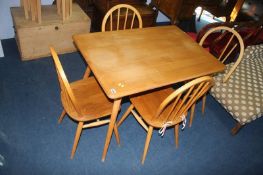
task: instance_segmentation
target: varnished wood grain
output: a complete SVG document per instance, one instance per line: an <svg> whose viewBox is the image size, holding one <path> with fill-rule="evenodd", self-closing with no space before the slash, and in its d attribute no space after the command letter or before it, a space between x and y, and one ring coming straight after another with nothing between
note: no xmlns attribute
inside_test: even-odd
<svg viewBox="0 0 263 175"><path fill-rule="evenodd" d="M100 83L108 97L114 99L119 98L133 94L183 81L210 74L224 70L224 65L217 60L200 46L189 38L185 33L175 26L167 26L163 27L156 27L119 31L74 35L73 38L77 46Z"/></svg>

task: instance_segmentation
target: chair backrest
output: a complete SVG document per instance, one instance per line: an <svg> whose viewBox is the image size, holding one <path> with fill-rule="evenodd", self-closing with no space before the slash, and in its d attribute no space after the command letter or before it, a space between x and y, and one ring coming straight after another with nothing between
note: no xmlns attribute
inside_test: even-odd
<svg viewBox="0 0 263 175"><path fill-rule="evenodd" d="M210 23L201 28L199 32L197 34L196 38L196 42L198 42L199 43L201 39L207 32L208 31L213 28L221 26L226 26L231 28L235 26L236 24L237 23L229 22L217 22L213 23ZM211 33L208 37L204 42L202 46L204 47L204 46L206 47L213 39L214 41L214 36L211 36ZM217 33L214 32L214 33L217 37ZM209 37L213 37L209 40L208 39ZM206 41L207 40L208 43L206 43ZM219 34L219 31L218 32Z"/></svg>
<svg viewBox="0 0 263 175"><path fill-rule="evenodd" d="M234 71L241 61L243 57L244 51L244 44L243 40L237 31L236 32L234 28L232 28L225 26L220 26L211 29L207 31L201 39L199 43L200 46L203 46L203 44L208 37L210 35L216 32L221 32L221 35L217 35L219 36L213 41L209 47L210 47L210 52L213 53L213 51L217 51L217 54L212 54L219 58L217 59L223 63L225 63L229 58L234 59L231 57L237 57L234 65L232 66L230 70L225 76L223 79L223 82L226 82L230 76Z"/></svg>
<svg viewBox="0 0 263 175"><path fill-rule="evenodd" d="M102 26L101 28L102 32L106 31L107 25L109 25L109 30L111 31L116 30L120 30L131 29L135 27L135 22L137 22L140 29L141 28L143 27L142 20L141 16L137 9L130 5L126 4L118 4L110 9L105 15L102 22ZM137 21L135 20L137 17Z"/></svg>
<svg viewBox="0 0 263 175"><path fill-rule="evenodd" d="M164 123L171 122L174 124L176 124L182 121L182 117L187 114L187 112L196 101L201 97L213 86L214 82L213 78L209 76L205 76L193 80L187 83L181 87L176 90L171 94L162 102L157 110L155 117L162 121Z"/></svg>
<svg viewBox="0 0 263 175"><path fill-rule="evenodd" d="M72 90L69 83L62 66L57 54L53 47L50 47L50 51L54 62L57 73L60 86L61 90L63 93L60 94L64 95L62 94L66 95L63 97L66 98L68 103L73 104L69 106L72 106L74 108L73 110L80 114L80 111L78 106L77 103L76 99Z"/></svg>

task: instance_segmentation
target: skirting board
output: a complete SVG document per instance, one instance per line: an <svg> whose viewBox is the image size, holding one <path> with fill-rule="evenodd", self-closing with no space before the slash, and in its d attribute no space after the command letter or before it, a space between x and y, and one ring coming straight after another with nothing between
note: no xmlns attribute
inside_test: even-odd
<svg viewBox="0 0 263 175"><path fill-rule="evenodd" d="M4 57L4 54L1 42L1 39L0 41L0 57Z"/></svg>

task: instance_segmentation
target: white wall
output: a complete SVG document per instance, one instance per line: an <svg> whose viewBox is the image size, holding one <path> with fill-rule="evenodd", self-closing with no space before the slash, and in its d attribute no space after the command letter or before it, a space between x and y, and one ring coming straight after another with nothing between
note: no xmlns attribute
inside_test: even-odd
<svg viewBox="0 0 263 175"><path fill-rule="evenodd" d="M3 39L14 38L14 34L13 25L12 19L10 11L10 7L20 6L20 0L0 0L0 40ZM157 18L157 22L168 21L169 21L169 19L160 13L159 14ZM44 5L48 4L52 4L53 0L41 0L41 3ZM147 4L148 3L152 0L147 0Z"/></svg>
<svg viewBox="0 0 263 175"><path fill-rule="evenodd" d="M11 15L10 11L10 7L20 6L20 0L0 0L0 40L2 39L13 38L14 36L13 24ZM44 4L50 4L54 1L52 0L41 0L41 3Z"/></svg>

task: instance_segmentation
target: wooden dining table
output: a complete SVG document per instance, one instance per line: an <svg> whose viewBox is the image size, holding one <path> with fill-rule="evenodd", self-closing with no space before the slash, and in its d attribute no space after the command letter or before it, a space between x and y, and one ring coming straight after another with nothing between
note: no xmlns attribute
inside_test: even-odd
<svg viewBox="0 0 263 175"><path fill-rule="evenodd" d="M212 55L196 43L184 32L173 25L171 26L163 26L128 30L79 34L73 36L74 42L86 61L91 70L106 94L109 98L114 100L113 109L107 133L102 158L104 162L110 142L114 125L120 108L122 98L128 96L138 93L174 84L202 76L211 74L223 71L225 66L221 63Z"/></svg>

